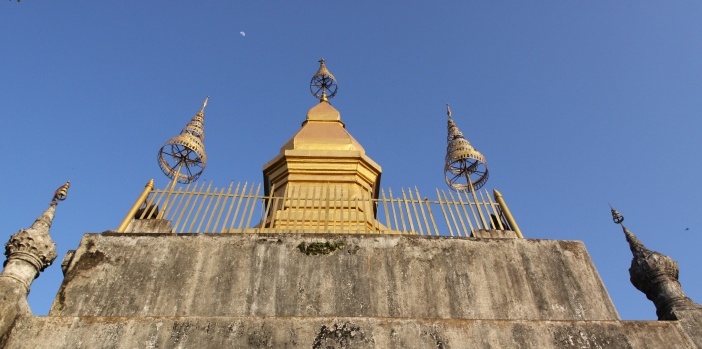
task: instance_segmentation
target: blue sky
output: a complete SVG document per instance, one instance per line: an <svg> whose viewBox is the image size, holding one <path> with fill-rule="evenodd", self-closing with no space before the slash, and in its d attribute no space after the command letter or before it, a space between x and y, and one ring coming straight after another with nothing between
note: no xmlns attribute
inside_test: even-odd
<svg viewBox="0 0 702 349"><path fill-rule="evenodd" d="M84 233L114 229L150 177L162 188L167 182L156 162L156 152L166 140L177 134L209 94L205 123L208 163L202 178L224 188L231 180L260 182L262 167L296 131L315 102L307 86L322 56L339 83L339 93L332 101L350 131L383 170L381 187L397 189L416 185L423 193L442 188L446 130L445 103L450 103L455 121L474 146L486 156L491 176L485 188L499 188L527 238L583 240L622 318L655 319L654 306L628 282L628 270L631 256L620 229L611 222L608 202L626 216L626 224L650 248L668 254L679 262L684 291L694 300L702 303L702 281L700 277L702 230L700 171L702 92L702 2L607 1L388 1L120 1L106 2L22 0L0 2L0 36L4 53L0 70L0 108L4 124L0 204L0 241L28 225L45 209L54 189L70 178L72 185L68 200L60 204L52 230L60 258L34 282L29 299L35 313L46 314L61 281L60 263L67 249L75 249Z"/></svg>

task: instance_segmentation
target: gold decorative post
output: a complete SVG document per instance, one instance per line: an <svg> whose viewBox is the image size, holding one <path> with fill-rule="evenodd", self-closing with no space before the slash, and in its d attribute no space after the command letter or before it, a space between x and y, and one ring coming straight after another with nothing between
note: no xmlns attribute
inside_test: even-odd
<svg viewBox="0 0 702 349"><path fill-rule="evenodd" d="M496 201L497 201L500 208L505 217L513 231L516 233L519 238L524 238L516 222L503 198L502 194L496 189L493 189L493 194Z"/></svg>
<svg viewBox="0 0 702 349"><path fill-rule="evenodd" d="M117 232L121 233L125 232L127 227L133 218L139 208L143 205L147 198L149 193L153 190L154 186L154 180L150 179L147 183L144 189L137 199L133 206L130 209L117 229Z"/></svg>

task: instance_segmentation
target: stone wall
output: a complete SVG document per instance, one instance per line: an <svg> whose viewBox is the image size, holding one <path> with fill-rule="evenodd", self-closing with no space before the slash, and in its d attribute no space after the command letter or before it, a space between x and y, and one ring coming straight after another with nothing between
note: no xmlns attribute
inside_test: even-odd
<svg viewBox="0 0 702 349"><path fill-rule="evenodd" d="M452 320L357 318L264 318L260 317L208 318L193 317L176 318L27 317L21 319L5 345L6 349L65 348L77 349L188 348L204 349L209 348L379 348L385 349L426 348L448 349L453 348L533 348L544 349L567 348L617 349L652 348L670 348L683 349L696 347L681 329L679 322L583 321Z"/></svg>
<svg viewBox="0 0 702 349"><path fill-rule="evenodd" d="M51 316L154 316L158 317L181 316L303 316L547 320L618 320L618 315L582 243L571 241L508 239L431 238L405 235L268 235L246 234L196 235L102 233L86 235L68 265L65 278L50 312Z"/></svg>

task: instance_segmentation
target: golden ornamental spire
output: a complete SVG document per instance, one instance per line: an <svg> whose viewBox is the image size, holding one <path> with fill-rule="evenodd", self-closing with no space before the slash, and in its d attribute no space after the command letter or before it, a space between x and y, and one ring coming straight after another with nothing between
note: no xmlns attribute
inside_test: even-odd
<svg viewBox="0 0 702 349"><path fill-rule="evenodd" d="M451 189L459 191L466 190L474 191L479 189L488 181L488 173L487 164L484 156L471 146L469 142L463 135L456 125L451 116L451 109L447 103L448 126L447 124L447 150L444 169L446 182Z"/></svg>
<svg viewBox="0 0 702 349"><path fill-rule="evenodd" d="M320 66L316 74L312 78L310 84L310 90L313 96L321 100L320 102L328 101L328 99L332 98L336 95L338 86L335 78L326 67L324 58L319 60Z"/></svg>
<svg viewBox="0 0 702 349"><path fill-rule="evenodd" d="M209 95L205 100L201 109L182 130L179 135L168 140L159 151L158 156L158 162L161 169L166 176L175 182L187 184L197 180L204 170L207 159L204 146L204 110L207 105L209 99Z"/></svg>

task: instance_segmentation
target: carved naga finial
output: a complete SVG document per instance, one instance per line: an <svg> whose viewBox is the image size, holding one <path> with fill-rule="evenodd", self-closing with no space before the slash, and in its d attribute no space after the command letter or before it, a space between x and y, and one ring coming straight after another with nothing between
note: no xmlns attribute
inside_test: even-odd
<svg viewBox="0 0 702 349"><path fill-rule="evenodd" d="M5 245L5 255L7 259L4 264L5 268L1 276L7 277L20 282L28 292L32 280L38 276L38 274L51 264L57 256L56 249L56 245L52 240L49 232L58 202L66 199L70 182L66 182L55 191L49 206L35 221L29 228L21 230L11 236L9 240Z"/></svg>
<svg viewBox="0 0 702 349"><path fill-rule="evenodd" d="M614 223L621 225L633 256L629 270L630 280L635 287L646 295L648 299L652 301L656 307L659 320L675 320L679 318L674 313L678 310L700 307L684 294L678 279L679 268L677 262L671 258L658 252L647 249L641 241L623 225L624 217L616 210L610 206Z"/></svg>

